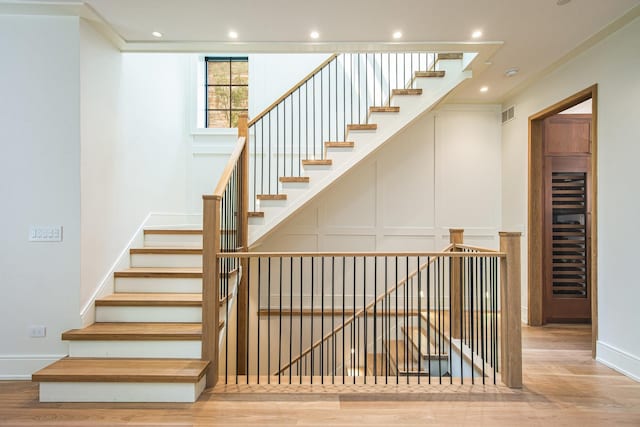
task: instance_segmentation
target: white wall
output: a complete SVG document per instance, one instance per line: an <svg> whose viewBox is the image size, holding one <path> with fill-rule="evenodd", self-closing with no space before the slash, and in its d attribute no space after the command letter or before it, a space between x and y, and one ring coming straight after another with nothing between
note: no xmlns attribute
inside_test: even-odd
<svg viewBox="0 0 640 427"><path fill-rule="evenodd" d="M330 56L326 54L251 54L249 58L249 85L250 89L249 106L249 116L254 117L262 111L292 87L304 78L320 64Z"/></svg>
<svg viewBox="0 0 640 427"><path fill-rule="evenodd" d="M5 226L0 248L0 378L29 378L33 371L67 353L67 345L60 341L60 332L79 325L80 241L80 198L79 21L78 17L0 16L0 55L3 59L0 69L0 193L2 222ZM58 243L28 243L28 232L31 225L63 225L63 241ZM48 335L44 338L28 338L29 325L45 325Z"/></svg>
<svg viewBox="0 0 640 427"><path fill-rule="evenodd" d="M187 212L187 174L189 145L187 119L189 95L189 59L187 55L160 54L121 54L89 24L83 22L81 52L82 160L82 275L81 298L82 306L91 309L92 296L99 285L106 283L102 291L110 293L111 267L140 225L150 212Z"/></svg>
<svg viewBox="0 0 640 427"><path fill-rule="evenodd" d="M332 185L263 242L259 250L276 251L419 251L440 250L449 244L449 228L465 228L466 242L494 248L498 246L497 233L501 223L500 214L501 201L500 194L500 127L498 106L446 106L436 112L425 115Z"/></svg>
<svg viewBox="0 0 640 427"><path fill-rule="evenodd" d="M640 380L640 343L636 328L640 323L640 311L636 308L640 297L640 280L635 269L637 250L635 246L640 239L640 227L636 226L640 203L635 186L640 180L637 173L637 160L640 156L640 125L638 121L640 114L637 101L640 97L640 54L640 17L632 22L511 99L506 104L516 106L516 118L503 127L503 219L505 227L525 229L527 217L527 117L593 84L598 83L598 332L597 359ZM526 305L526 267L523 271L523 304ZM526 238L523 242L523 259L526 260Z"/></svg>

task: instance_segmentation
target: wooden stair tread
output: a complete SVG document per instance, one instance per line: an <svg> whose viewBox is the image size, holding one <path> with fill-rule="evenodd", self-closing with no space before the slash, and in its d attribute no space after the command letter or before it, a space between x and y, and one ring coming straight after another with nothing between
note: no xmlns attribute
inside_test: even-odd
<svg viewBox="0 0 640 427"><path fill-rule="evenodd" d="M392 94L393 96L400 95L422 95L422 89L393 89Z"/></svg>
<svg viewBox="0 0 640 427"><path fill-rule="evenodd" d="M202 278L202 268L198 267L190 268L179 268L157 267L134 267L114 272L114 278Z"/></svg>
<svg viewBox="0 0 640 427"><path fill-rule="evenodd" d="M309 183L310 180L309 177L303 176L301 177L279 177L279 181L282 183Z"/></svg>
<svg viewBox="0 0 640 427"><path fill-rule="evenodd" d="M198 293L116 293L95 300L95 307L106 306L161 306L174 307L178 306L185 307L200 307L202 304L202 294Z"/></svg>
<svg viewBox="0 0 640 427"><path fill-rule="evenodd" d="M350 124L346 126L348 131L369 130L377 130L377 124Z"/></svg>
<svg viewBox="0 0 640 427"><path fill-rule="evenodd" d="M414 74L416 78L440 78L445 76L445 71L416 71L415 74Z"/></svg>
<svg viewBox="0 0 640 427"><path fill-rule="evenodd" d="M202 255L202 248L173 247L145 247L141 248L130 248L130 254L145 254L182 255Z"/></svg>
<svg viewBox="0 0 640 427"><path fill-rule="evenodd" d="M460 53L438 53L437 56L436 61L441 60L458 60L463 59L463 53L459 52Z"/></svg>
<svg viewBox="0 0 640 427"><path fill-rule="evenodd" d="M263 218L264 216L264 212L251 211L249 212L248 213L248 217L259 218Z"/></svg>
<svg viewBox="0 0 640 427"><path fill-rule="evenodd" d="M144 232L145 235L170 235L174 234L183 235L202 235L202 229L145 229Z"/></svg>
<svg viewBox="0 0 640 427"><path fill-rule="evenodd" d="M396 113L400 111L400 107L398 106L373 106L369 108L370 113L385 113L387 112Z"/></svg>
<svg viewBox="0 0 640 427"><path fill-rule="evenodd" d="M418 351L420 343L420 353L422 358L439 359L444 359L448 358L448 354L441 352L439 354L437 348L432 344L434 343L428 341L427 337L424 332L421 332L419 328L415 327L409 327L406 331L402 328L406 335L410 344L413 346L416 351ZM418 337L420 336L417 334L421 334L420 340ZM426 323L423 327L427 327Z"/></svg>
<svg viewBox="0 0 640 427"><path fill-rule="evenodd" d="M210 362L206 361L190 359L132 359L80 358L64 358L33 374L32 380L38 382L147 382L170 383L196 383L203 377Z"/></svg>
<svg viewBox="0 0 640 427"><path fill-rule="evenodd" d="M332 160L330 159L320 159L316 160L302 160L302 165L304 166L323 165L332 165Z"/></svg>
<svg viewBox="0 0 640 427"><path fill-rule="evenodd" d="M118 340L137 341L152 340L156 341L175 340L201 340L202 336L202 327L201 323L145 323L123 322L98 322L81 329L74 329L67 331L62 334L62 340L98 340L107 341Z"/></svg>
<svg viewBox="0 0 640 427"><path fill-rule="evenodd" d="M255 197L259 200L285 200L287 199L287 195L285 194L259 194Z"/></svg>
<svg viewBox="0 0 640 427"><path fill-rule="evenodd" d="M352 141L331 141L329 142L325 142L325 148L353 148L354 146L354 142Z"/></svg>

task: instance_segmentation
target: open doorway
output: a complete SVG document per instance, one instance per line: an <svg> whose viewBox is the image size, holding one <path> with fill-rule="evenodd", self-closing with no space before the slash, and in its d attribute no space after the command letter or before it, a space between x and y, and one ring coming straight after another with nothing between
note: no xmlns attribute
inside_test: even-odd
<svg viewBox="0 0 640 427"><path fill-rule="evenodd" d="M597 111L597 86L594 85L534 115L529 118L529 199L528 224L529 228L528 289L528 303L529 325L536 326L550 323L579 322L591 322L594 355L597 336L596 235Z"/></svg>

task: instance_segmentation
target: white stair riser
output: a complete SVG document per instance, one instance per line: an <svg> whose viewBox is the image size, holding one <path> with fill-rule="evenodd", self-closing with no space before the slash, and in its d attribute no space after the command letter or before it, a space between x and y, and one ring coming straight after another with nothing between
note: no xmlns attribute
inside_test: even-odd
<svg viewBox="0 0 640 427"><path fill-rule="evenodd" d="M412 110L419 106L421 102L421 96L413 95L397 95L393 96L391 104L394 106L399 106L401 110Z"/></svg>
<svg viewBox="0 0 640 427"><path fill-rule="evenodd" d="M155 278L133 277L122 277L115 279L115 292L134 293L202 293L202 279L198 278Z"/></svg>
<svg viewBox="0 0 640 427"><path fill-rule="evenodd" d="M334 165L338 165L349 159L353 154L355 150L354 149L338 148L327 148L327 158L331 159Z"/></svg>
<svg viewBox="0 0 640 427"><path fill-rule="evenodd" d="M257 208L261 210L264 208L283 207L286 206L287 202L286 198L285 200L258 200Z"/></svg>
<svg viewBox="0 0 640 427"><path fill-rule="evenodd" d="M292 191L305 191L309 188L309 183L295 182L284 182L286 183L281 183L281 192L287 194L288 198Z"/></svg>
<svg viewBox="0 0 640 427"><path fill-rule="evenodd" d="M369 122L377 124L379 129L383 127L391 125L396 122L400 113L372 113L369 118Z"/></svg>
<svg viewBox="0 0 640 427"><path fill-rule="evenodd" d="M187 323L201 322L202 311L200 307L171 307L163 306L157 307L141 306L98 306L96 309L96 322L189 322Z"/></svg>
<svg viewBox="0 0 640 427"><path fill-rule="evenodd" d="M159 383L155 382L145 383L79 382L40 382L40 402L180 402L191 403L196 401L206 386L206 376L195 383Z"/></svg>
<svg viewBox="0 0 640 427"><path fill-rule="evenodd" d="M311 182L317 181L319 179L324 176L332 170L332 165L323 165L321 166L315 165L313 166L304 166L304 172L305 176L309 176Z"/></svg>
<svg viewBox="0 0 640 427"><path fill-rule="evenodd" d="M200 234L191 235L175 234L146 234L144 240L145 247L176 247L197 248L202 247L202 235Z"/></svg>
<svg viewBox="0 0 640 427"><path fill-rule="evenodd" d="M196 254L190 254L186 255L178 254L131 254L131 267L202 267L202 255Z"/></svg>
<svg viewBox="0 0 640 427"><path fill-rule="evenodd" d="M249 225L264 225L265 223L265 218L263 217L249 217L248 222L249 220Z"/></svg>
<svg viewBox="0 0 640 427"><path fill-rule="evenodd" d="M92 341L83 341L69 341L69 357L117 358L166 358L197 359L201 359L201 341L170 340L154 341L135 341L131 340L121 341Z"/></svg>

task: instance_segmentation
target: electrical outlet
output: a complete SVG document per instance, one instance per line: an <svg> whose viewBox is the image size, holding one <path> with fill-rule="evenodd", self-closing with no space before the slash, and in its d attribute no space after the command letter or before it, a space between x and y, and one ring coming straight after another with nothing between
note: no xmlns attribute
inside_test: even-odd
<svg viewBox="0 0 640 427"><path fill-rule="evenodd" d="M37 338L46 336L46 327L41 325L34 325L29 327L29 336L32 337Z"/></svg>
<svg viewBox="0 0 640 427"><path fill-rule="evenodd" d="M62 226L31 226L29 232L29 241L34 242L62 242Z"/></svg>

